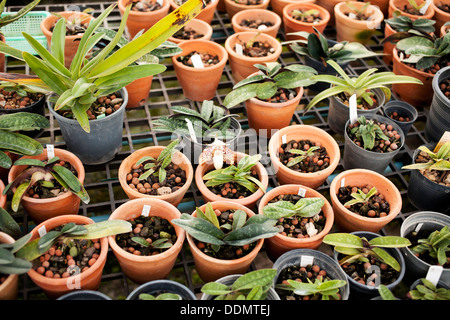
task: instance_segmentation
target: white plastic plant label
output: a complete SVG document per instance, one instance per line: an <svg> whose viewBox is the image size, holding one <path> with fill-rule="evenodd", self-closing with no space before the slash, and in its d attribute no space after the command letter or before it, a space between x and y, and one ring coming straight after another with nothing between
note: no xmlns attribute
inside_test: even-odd
<svg viewBox="0 0 450 320"><path fill-rule="evenodd" d="M51 144L47 144L46 147L47 151L47 155L48 159L49 160L55 157L55 155L54 146Z"/></svg>
<svg viewBox="0 0 450 320"><path fill-rule="evenodd" d="M205 68L202 60L200 56L201 55L195 54L191 56L191 60L193 64L194 68L201 69Z"/></svg>
<svg viewBox="0 0 450 320"><path fill-rule="evenodd" d="M445 131L444 133L437 144L434 150L435 153L437 153L443 144L450 141L450 131Z"/></svg>
<svg viewBox="0 0 450 320"><path fill-rule="evenodd" d="M282 144L286 144L287 142L287 140L286 135L283 135L282 138Z"/></svg>
<svg viewBox="0 0 450 320"><path fill-rule="evenodd" d="M298 193L298 195L302 197L302 198L305 197L306 191L307 190L303 188L299 188Z"/></svg>
<svg viewBox="0 0 450 320"><path fill-rule="evenodd" d="M259 30L263 30L267 29L267 26L263 24L259 25L257 29Z"/></svg>
<svg viewBox="0 0 450 320"><path fill-rule="evenodd" d="M348 15L349 18L351 19L355 19L358 17L353 13L351 11Z"/></svg>
<svg viewBox="0 0 450 320"><path fill-rule="evenodd" d="M312 265L314 260L314 257L312 256L301 256L300 263L300 267L305 267L309 265Z"/></svg>
<svg viewBox="0 0 450 320"><path fill-rule="evenodd" d="M420 8L419 12L423 15L425 14L431 4L433 0L426 0L426 1L425 5L421 8Z"/></svg>
<svg viewBox="0 0 450 320"><path fill-rule="evenodd" d="M163 6L163 0L156 0L156 1L159 5Z"/></svg>
<svg viewBox="0 0 450 320"><path fill-rule="evenodd" d="M340 183L341 188L345 187L345 178L343 178Z"/></svg>
<svg viewBox="0 0 450 320"><path fill-rule="evenodd" d="M241 44L236 43L235 48L236 53L240 55L243 55L243 48Z"/></svg>
<svg viewBox="0 0 450 320"><path fill-rule="evenodd" d="M149 205L144 205L142 210L142 214L141 215L145 217L148 217L150 212L151 206Z"/></svg>
<svg viewBox="0 0 450 320"><path fill-rule="evenodd" d="M419 223L416 227L414 231L417 232L419 232L423 225L423 223Z"/></svg>
<svg viewBox="0 0 450 320"><path fill-rule="evenodd" d="M47 227L43 226L39 228L38 231L39 236L42 237L47 234L46 228Z"/></svg>
<svg viewBox="0 0 450 320"><path fill-rule="evenodd" d="M443 271L443 266L434 265L429 267L426 277L426 279L433 283L433 285L435 285L436 286L440 278Z"/></svg>
<svg viewBox="0 0 450 320"><path fill-rule="evenodd" d="M356 94L353 94L349 99L349 111L350 123L352 124L356 122L357 120L357 109Z"/></svg>
<svg viewBox="0 0 450 320"><path fill-rule="evenodd" d="M193 141L197 143L197 139L195 133L192 122L188 119L185 119L185 120L187 123L188 129L190 133L190 135Z"/></svg>

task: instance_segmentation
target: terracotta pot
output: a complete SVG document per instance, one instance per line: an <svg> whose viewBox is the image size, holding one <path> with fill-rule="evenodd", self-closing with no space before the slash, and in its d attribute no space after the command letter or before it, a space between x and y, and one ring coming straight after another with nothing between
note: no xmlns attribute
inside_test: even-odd
<svg viewBox="0 0 450 320"><path fill-rule="evenodd" d="M365 12L369 14L372 19L369 21L359 21L348 17L345 13L351 12L351 10L344 1L336 5L334 9L335 11L337 38L338 42L346 41L353 42L358 42L364 44L366 44L384 20L384 16L380 9L372 5L367 8ZM365 3L353 1L351 2L356 8L361 8Z"/></svg>
<svg viewBox="0 0 450 320"><path fill-rule="evenodd" d="M212 0L211 3L207 4L195 18L196 19L204 21L209 24L211 24L212 20L213 20L216 8L218 4L219 0ZM174 0L168 0L170 1L170 5L171 11L175 10L180 7L178 6Z"/></svg>
<svg viewBox="0 0 450 320"><path fill-rule="evenodd" d="M79 210L80 202L80 198L70 191L67 191L53 198L41 199L37 199L24 195L21 201L21 203L26 212L35 223L41 223L44 221L57 216L66 215L77 215ZM85 177L85 172L84 167L80 159L70 152L64 149L54 148L55 156L62 160L70 163L74 167L77 172L78 180L83 184ZM8 178L8 181L11 182L23 171L29 166L23 165L19 166L13 165L10 170ZM30 159L47 160L47 149L44 149L42 154L35 156L25 156L20 159Z"/></svg>
<svg viewBox="0 0 450 320"><path fill-rule="evenodd" d="M65 42L64 61L66 68L69 68L74 57L78 49L79 44L81 37L84 35L82 34L71 36L65 36ZM54 15L50 15L42 20L40 27L43 33L47 39L48 44L48 48L51 48L51 39L52 35L51 28L56 21L60 18ZM86 21L90 21L94 18L91 15L86 13L73 11L67 11L57 13L72 22L75 19L82 19L83 24Z"/></svg>
<svg viewBox="0 0 450 320"><path fill-rule="evenodd" d="M255 130L257 135L263 137L271 137L274 133L283 128L289 126L293 115L304 93L304 89L301 87L296 89L297 95L295 98L282 103L273 103L261 100L255 97L245 101L245 104L249 127Z"/></svg>
<svg viewBox="0 0 450 320"><path fill-rule="evenodd" d="M339 230L344 232L367 231L377 233L397 216L400 212L402 208L402 198L396 186L388 179L382 175L373 171L365 169L353 169L342 172L334 178L330 186L330 197L335 216L335 221ZM375 218L365 217L352 212L344 207L337 198L338 191L342 182L345 186L349 186L363 187L367 185L374 186L380 193L384 195L386 200L390 206L390 211L385 217Z"/></svg>
<svg viewBox="0 0 450 320"><path fill-rule="evenodd" d="M299 4L306 3L316 3L316 0L271 0L270 4L271 6L272 11L274 12L281 17L283 16L283 8L288 5L291 4L295 3Z"/></svg>
<svg viewBox="0 0 450 320"><path fill-rule="evenodd" d="M256 29L241 26L240 23L244 20L253 20L260 19L264 21L272 22L273 26L258 30L262 33L265 33L273 37L277 37L278 31L281 25L281 20L280 16L269 10L265 9L247 9L238 12L232 17L231 22L234 32L255 31Z"/></svg>
<svg viewBox="0 0 450 320"><path fill-rule="evenodd" d="M249 209L253 209L256 203L265 193L260 189L250 196L240 199L230 199L217 195L212 192L206 187L204 182L203 177L206 173L214 169L213 164L204 163L198 165L195 172L195 182L199 191L200 191L205 202L209 202L224 201L235 203L248 207ZM267 171L261 163L259 163L254 167L258 174L261 183L266 190L269 182L268 177ZM245 153L235 152L235 166L241 158L245 156Z"/></svg>
<svg viewBox="0 0 450 320"><path fill-rule="evenodd" d="M290 184L292 185L284 185L276 187L265 194L262 198L258 206L258 213L263 216L263 208L273 199L280 195L299 194L299 188L306 189L305 197L308 198L318 197L323 199L325 203L322 209L326 222L323 230L314 236L305 238L295 238L289 237L279 234L273 237L265 239L265 243L264 244L267 255L273 261L286 252L295 249L307 248L308 249L317 249L321 244L323 239L330 231L333 225L334 219L334 215L331 204L328 201L322 194L310 188L300 185Z"/></svg>
<svg viewBox="0 0 450 320"><path fill-rule="evenodd" d="M162 8L154 11L148 12L130 11L128 17L126 24L130 38L132 40L138 32L143 29L146 31L149 29L161 19L165 17L169 13L170 5L169 0L162 0L163 2ZM122 16L124 14L126 6L129 0L118 0L118 8Z"/></svg>
<svg viewBox="0 0 450 320"><path fill-rule="evenodd" d="M229 36L225 42L225 49L227 50L229 57L229 63L233 78L236 83L246 78L259 70L253 64L264 64L267 62L275 62L280 56L282 49L281 43L275 38L266 34L261 33L256 40L259 41L268 41L275 50L273 53L266 57L259 57L253 58L238 54L235 50L235 45L241 41L245 42L249 40L257 34L257 32L240 32Z"/></svg>
<svg viewBox="0 0 450 320"><path fill-rule="evenodd" d="M218 4L216 8L217 11L223 13L227 12L226 11L225 0L218 0Z"/></svg>
<svg viewBox="0 0 450 320"><path fill-rule="evenodd" d="M420 19L426 19L433 20L433 17L435 13L434 10L433 5L430 5L424 15L415 15L403 12L403 7L406 5L410 6L409 5L409 1L407 0L389 0L388 18L392 18L393 16L393 12L397 10L401 11L401 15L407 16L413 20ZM416 0L416 4L420 5L426 1L427 0Z"/></svg>
<svg viewBox="0 0 450 320"><path fill-rule="evenodd" d="M432 84L434 76L433 74L420 71L401 62L396 48L394 48L392 58L393 56L393 72L397 75L405 75L414 77L422 81L423 85L415 84L392 84L392 91L402 100L416 107L429 107L431 103L433 95Z"/></svg>
<svg viewBox="0 0 450 320"><path fill-rule="evenodd" d="M434 10L434 15L432 19L436 21L435 28L435 29L438 34L438 36L442 36L443 34L441 30L443 26L446 22L450 21L450 13L444 11L437 7L437 5L444 4L450 4L450 0L433 0L431 6Z"/></svg>
<svg viewBox="0 0 450 320"><path fill-rule="evenodd" d="M190 100L197 101L211 100L215 97L216 91L223 73L223 71L228 59L228 53L221 45L215 42L207 40L191 40L182 42L178 45L184 52L172 57L172 62L178 81L182 87L184 96ZM207 53L211 55L217 55L219 59L219 63L208 67L198 68L187 66L177 60L178 57L187 55L195 51L202 53Z"/></svg>
<svg viewBox="0 0 450 320"><path fill-rule="evenodd" d="M186 232L186 236L193 257L196 269L201 279L205 282L211 282L228 275L237 274L245 274L253 261L261 249L264 241L264 238L257 241L256 245L250 253L238 259L230 260L217 259L204 254L196 245L193 238ZM213 208L221 211L230 210L242 210L246 212L248 218L254 215L254 212L245 206L235 202L227 201L217 201L211 203ZM200 210L205 211L206 204L200 207ZM196 212L194 211L191 216L196 216Z"/></svg>
<svg viewBox="0 0 450 320"><path fill-rule="evenodd" d="M323 33L330 19L330 15L328 11L324 8L316 4L312 3L293 3L288 5L284 7L283 12L283 21L284 29L286 37L286 41L305 39L302 37L289 35L287 34L297 32L304 31L310 33L315 33L313 27L317 29L321 33ZM317 23L309 23L296 20L292 16L292 10L315 10L319 11L319 15L322 20Z"/></svg>
<svg viewBox="0 0 450 320"><path fill-rule="evenodd" d="M176 152L172 157L172 162L180 166L186 173L186 181L185 185L173 193L159 196L156 196L143 194L131 188L127 183L126 178L127 174L131 172L132 166L136 164L136 162L144 156L150 156L156 159L165 147L163 146L151 146L153 147L148 147L137 150L123 160L119 168L118 175L119 181L124 191L130 199L144 198L151 199L158 199L166 201L176 207L182 200L186 192L190 187L193 177L193 169L191 164L187 157L180 152Z"/></svg>
<svg viewBox="0 0 450 320"><path fill-rule="evenodd" d="M449 33L450 25L446 25L448 26L442 26L440 30L440 34L441 36L446 34L448 31Z"/></svg>
<svg viewBox="0 0 450 320"><path fill-rule="evenodd" d="M75 290L97 290L100 286L103 269L105 264L108 252L108 241L106 237L100 239L101 248L100 250L100 254L97 260L90 268L83 272L68 278L58 278L60 279L49 278L36 272L34 269L30 269L27 274L36 285L40 287L49 298L55 299L65 294ZM64 215L52 218L40 224L31 231L32 235L31 241L40 237L38 230L45 226L46 231L48 232L62 225L72 222L78 224L92 224L94 221L84 216L78 215Z"/></svg>
<svg viewBox="0 0 450 320"><path fill-rule="evenodd" d="M125 109L131 109L136 108L145 104L149 96L152 83L153 76L148 76L150 77L141 78L134 81L125 87L128 93L128 102Z"/></svg>
<svg viewBox="0 0 450 320"><path fill-rule="evenodd" d="M192 19L192 20L188 22L184 28L187 30L194 30L201 34L203 34L203 36L194 40L211 40L213 30L211 25L202 20L196 19ZM168 41L170 41L178 44L187 40L182 40L172 36L168 38Z"/></svg>
<svg viewBox="0 0 450 320"><path fill-rule="evenodd" d="M392 54L395 47L395 43L393 43L387 42L383 44L383 53L384 53L383 57L383 61L387 64L389 65L392 64ZM385 38L395 33L395 32L392 28L387 22L385 25L384 38L385 36Z"/></svg>
<svg viewBox="0 0 450 320"><path fill-rule="evenodd" d="M379 7L379 8L382 12L385 18L386 17L388 16L389 2L389 0L364 0L364 2L369 2L373 5Z"/></svg>
<svg viewBox="0 0 450 320"><path fill-rule="evenodd" d="M325 182L329 175L333 173L340 160L340 149L335 139L324 130L314 126L306 125L293 125L284 128L274 134L270 140L268 148L273 169L274 168L278 182L282 185L287 184L291 184L302 185L316 190L319 187ZM294 139L298 140L303 139L309 139L314 142L319 142L321 146L325 147L330 158L330 165L326 169L312 173L301 173L288 168L288 167L281 163L278 157L278 151L283 141L283 136L286 136L286 143Z"/></svg>
<svg viewBox="0 0 450 320"><path fill-rule="evenodd" d="M252 9L267 9L269 5L270 0L263 0L262 4L254 5L245 5L237 3L233 0L224 0L226 9L226 11L230 19L238 12L243 10Z"/></svg>
<svg viewBox="0 0 450 320"><path fill-rule="evenodd" d="M1 179L0 182L0 207L6 210L7 204L7 196L2 194L5 187L5 185Z"/></svg>
<svg viewBox="0 0 450 320"><path fill-rule="evenodd" d="M0 300L15 300L17 299L18 289L18 285L19 275L15 274L10 274L2 284L0 284ZM9 235L3 232L0 232L0 244L11 244L15 242L14 238L13 238Z"/></svg>
<svg viewBox="0 0 450 320"><path fill-rule="evenodd" d="M345 0L317 0L315 3L324 8L330 13L330 20L328 24L330 26L335 26L335 14L334 9L337 4L347 1Z"/></svg>
<svg viewBox="0 0 450 320"><path fill-rule="evenodd" d="M178 255L182 248L185 237L185 231L180 227L174 226L177 235L177 239L173 246L163 252L156 255L146 256L138 256L131 253L127 252L119 246L115 240L115 236L109 236L108 241L111 248L120 265L121 269L125 274L129 278L136 283L141 284L149 281L166 278L172 270ZM181 214L179 210L168 202L159 199L141 198L129 201L118 207L110 216L108 220L127 220L134 219L142 215L144 205L151 206L148 216L155 216L163 218L169 221L179 218Z"/></svg>

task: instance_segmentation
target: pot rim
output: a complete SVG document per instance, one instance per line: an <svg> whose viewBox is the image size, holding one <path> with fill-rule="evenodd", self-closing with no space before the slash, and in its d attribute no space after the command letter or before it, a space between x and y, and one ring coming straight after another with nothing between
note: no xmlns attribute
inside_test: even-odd
<svg viewBox="0 0 450 320"><path fill-rule="evenodd" d="M162 285L166 284L171 285L176 287L185 294L190 296L192 300L197 300L197 299L193 292L185 285L179 282L173 280L167 279L160 279L156 280L152 280L147 282L140 285L135 289L127 296L126 300L134 300L139 293L149 292L146 290L148 286L149 287L160 284ZM174 292L172 293L176 293L178 292Z"/></svg>
<svg viewBox="0 0 450 320"><path fill-rule="evenodd" d="M423 77L430 78L434 78L434 75L432 74L421 71L407 65L401 61L400 60L396 46L394 46L393 51L393 55L392 53L394 63L398 63L402 65L404 67L410 72L414 74L415 73Z"/></svg>
<svg viewBox="0 0 450 320"><path fill-rule="evenodd" d="M31 112L31 109L38 104L42 103L45 104L47 99L47 95L45 94L43 94L41 98L37 101L36 101L32 104L23 108L17 109L0 109L3 114L10 114L18 112ZM45 108L45 105L44 106Z"/></svg>
<svg viewBox="0 0 450 320"><path fill-rule="evenodd" d="M335 15L347 21L350 21L358 26L362 26L364 27L366 26L368 21L373 22L371 23L377 22L375 23L380 24L382 23L384 19L384 15L380 9L377 6L371 5L366 9L371 9L375 12L369 17L374 17L374 20L362 21L348 18L343 12L342 6L346 6L346 2L344 1L339 3L334 7L334 11ZM363 2L355 1L349 1L356 5L361 7L365 4Z"/></svg>
<svg viewBox="0 0 450 320"><path fill-rule="evenodd" d="M255 9L263 7L268 6L270 2L270 0L262 0L264 1L260 4L254 5L245 5L237 3L233 0L224 0L224 2L229 4L236 8L239 8L240 10L251 9Z"/></svg>
<svg viewBox="0 0 450 320"><path fill-rule="evenodd" d="M431 3L431 8L432 6L435 12L434 18L435 17L437 13L438 13L447 17L448 18L450 18L450 13L446 12L442 10L438 7L437 7L436 3L439 1L443 1L441 0L433 0Z"/></svg>
<svg viewBox="0 0 450 320"><path fill-rule="evenodd" d="M198 19L192 19L192 20L188 22L184 27L188 26L191 28L195 30L197 30L196 26L202 25L208 30L206 34L203 35L203 37L197 39L189 40L185 40L174 38L173 35L168 38L168 41L170 41L178 44L185 41L202 40L206 40L206 39L210 40L211 37L213 32L211 25L202 20Z"/></svg>
<svg viewBox="0 0 450 320"><path fill-rule="evenodd" d="M334 221L334 213L331 205L328 201L322 194L315 190L311 188L302 185L290 184L281 185L274 188L267 192L261 199L258 208L258 214L264 215L263 210L264 206L268 204L269 201L273 199L277 196L283 194L294 194L288 190L295 188L304 188L307 192L311 192L313 195L305 198L318 197L322 198L325 202L322 208L323 213L326 219L325 226L323 230L312 237L306 238L294 238L286 236L279 234L275 235L274 237L282 240L291 244L295 244L299 245L305 243L314 242L319 240L329 233L333 225Z"/></svg>
<svg viewBox="0 0 450 320"><path fill-rule="evenodd" d="M76 155L69 151L64 149L58 148L54 148L55 156L60 158L60 160L69 161L72 166L77 170L77 177L80 183L84 185L85 174L85 170L83 165L80 159ZM38 199L24 195L21 201L25 201L31 204L50 204L57 201L73 196L78 197L71 191L69 190L57 196L52 198ZM10 170L8 175L8 179L9 183L28 167L30 167L26 165L22 165L16 166L13 165ZM43 152L39 155L35 156L23 156L22 159L36 159L38 158L47 159L47 148L44 148ZM64 160L60 157L62 156L69 160ZM17 171L23 168L20 172Z"/></svg>
<svg viewBox="0 0 450 320"><path fill-rule="evenodd" d="M9 274L8 276L7 274L6 280L1 284L0 285L0 292L9 286L14 280L15 282L17 278L18 279L19 274ZM0 244L2 243L6 243L11 244L15 242L15 241L16 240L6 233L0 231ZM0 181L1 183L1 179Z"/></svg>
<svg viewBox="0 0 450 320"><path fill-rule="evenodd" d="M436 94L440 100L444 102L447 101L447 103L450 103L449 97L448 99L439 88L439 83L444 80L446 79L450 79L450 65L446 67L441 69L437 72L433 78L432 85L435 96ZM443 79L444 73L447 73L447 77Z"/></svg>
<svg viewBox="0 0 450 320"><path fill-rule="evenodd" d="M163 2L163 4L161 8L160 9L148 12L143 12L130 10L129 15L129 16L144 17L147 15L149 15L158 14L169 9L170 7L170 1L168 0L162 0ZM128 0L118 0L118 5L119 11L124 12L126 8L124 5L124 2Z"/></svg>
<svg viewBox="0 0 450 320"><path fill-rule="evenodd" d="M133 155L140 154L143 156L151 150L161 151L165 149L165 146L152 146L136 150L127 157L122 161L119 167L118 175L119 181L123 189L132 194L138 198L153 199L159 199L167 201L168 199L186 192L189 188L192 182L194 175L193 167L189 160L182 152L178 151L176 152L180 157L183 163L187 165L188 170L186 170L186 182L181 188L174 192L169 194L160 196L156 195L145 195L141 193L130 188L126 182L126 175L130 172L128 172L128 163L131 159ZM134 164L135 163L130 163L130 169Z"/></svg>
<svg viewBox="0 0 450 320"><path fill-rule="evenodd" d="M324 130L320 128L314 126L306 125L292 125L281 129L277 131L270 139L268 148L271 161L278 169L284 170L288 171L291 175L303 178L315 177L325 175L330 175L335 169L339 163L340 159L340 150L339 146L334 138ZM297 172L289 168L282 163L276 155L279 145L281 145L280 141L282 134L286 133L299 130L299 134L307 136L311 131L319 134L323 136L325 140L329 141L334 147L335 155L334 159L330 159L331 161L329 167L319 171L312 173L307 173Z"/></svg>
<svg viewBox="0 0 450 320"><path fill-rule="evenodd" d="M393 11L397 10L401 11L402 15L404 15L410 18L415 19L432 19L434 15L434 9L432 4L430 5L424 15L420 16L407 13L398 8L397 4L398 2L398 0L390 0L389 2L389 6ZM433 3L433 2L434 1L430 2Z"/></svg>
<svg viewBox="0 0 450 320"><path fill-rule="evenodd" d="M231 199L229 200L215 194L209 190L206 186L204 182L203 177L207 170L214 168L213 164L202 163L198 165L195 171L195 181L201 193L205 193L208 198L215 199L211 202L219 202L224 201L236 203L242 206L244 206L250 202L256 201L264 195L264 191L259 188L256 192L249 196L241 199ZM261 162L258 162L254 167L256 168L261 184L267 189L269 181L268 174ZM236 160L236 164L245 154L240 152L234 151L234 155Z"/></svg>
<svg viewBox="0 0 450 320"><path fill-rule="evenodd" d="M351 169L342 172L335 177L332 181L330 187L330 195L332 203L336 205L346 214L351 217L359 221L367 223L372 223L374 222L379 223L390 222L401 211L402 207L401 194L393 183L388 179L382 175L376 172L370 170L364 169ZM365 174L368 176L377 176L386 182L390 189L389 193L395 194L395 199L399 200L394 203L390 203L390 210L388 214L384 217L379 217L375 218L365 217L358 214L352 212L346 208L341 203L338 199L336 193L338 182L338 180L340 184L343 177L344 178L349 174L354 173L361 174ZM367 181L368 178L364 181L370 183L371 180Z"/></svg>
<svg viewBox="0 0 450 320"><path fill-rule="evenodd" d="M7 196L5 195L3 195L3 191L5 187L5 185L1 179L0 180L0 207L4 208L6 206L7 200Z"/></svg>
<svg viewBox="0 0 450 320"><path fill-rule="evenodd" d="M199 255L210 263L221 264L233 264L238 265L246 260L253 254L257 255L261 248L265 239L261 239L257 240L254 248L246 255L240 258L231 260L220 259L209 256L202 252L195 244L194 239L190 234L186 232L186 238L192 251ZM248 218L256 214L253 211L242 204L229 201L212 201L211 203L214 209L216 205L228 205L229 209L236 210L240 209L246 212ZM206 208L206 204L199 207L200 210ZM194 211L191 215L195 217L197 213Z"/></svg>
<svg viewBox="0 0 450 320"><path fill-rule="evenodd" d="M52 37L53 32L48 28L46 26L47 22L52 23L60 19L59 17L53 15L49 15L49 16L43 19L41 23L41 29L45 36L50 37ZM89 22L96 19L91 15L87 13L75 11L61 11L57 14L64 16L69 16L75 15L84 16L86 19L89 18ZM66 36L65 37L66 41L73 41L74 39L78 39L82 37L84 33L76 35Z"/></svg>
<svg viewBox="0 0 450 320"><path fill-rule="evenodd" d="M116 241L114 236L107 236L109 245L116 255L117 254L128 260L134 260L137 262L146 262L148 263L164 259L180 251L184 242L186 232L180 227L174 225L169 221L175 229L177 235L177 239L173 246L166 250L156 255L146 256L138 256L126 251L119 246ZM165 208L164 209L181 215L180 211L176 207L165 201L158 199L141 198L128 201L112 212L108 220L122 220L129 221L118 217L119 214L130 209L128 208L136 204L149 205L158 204ZM168 220L163 216L166 214L158 214L157 216ZM140 213L138 212L135 217L139 217Z"/></svg>
<svg viewBox="0 0 450 320"><path fill-rule="evenodd" d="M298 2L300 3L294 2L296 3L291 3L287 5L283 8L283 18L287 19L289 22L300 25L305 26L314 26L327 25L331 18L331 17L330 13L326 9L319 5L315 3L303 2ZM292 16L287 12L292 9L296 9L300 8L303 7L309 9L315 9L319 10L322 15L324 15L324 18L318 23L313 23L303 22L292 18Z"/></svg>
<svg viewBox="0 0 450 320"><path fill-rule="evenodd" d="M227 51L230 58L232 57L239 60L254 61L254 63L262 63L266 61L271 57L278 57L282 51L282 47L280 42L275 38L267 34L263 33L259 33L258 39L267 41L271 43L275 50L270 56L266 57L255 57L255 58L237 54L234 48L231 47L231 41L240 36L252 36L258 33L257 32L246 31L242 32L235 33L229 36L226 40L224 46Z"/></svg>
<svg viewBox="0 0 450 320"><path fill-rule="evenodd" d="M389 109L390 108L394 108L398 107L403 109L412 114L412 119L413 120L401 122L405 124L410 124L414 123L417 119L418 118L418 114L417 109L408 103L404 101L398 100L392 100L382 106L383 112L386 114L386 113ZM385 116L388 118L391 118L386 115ZM406 107L408 106L412 107L410 108ZM395 122L397 121L395 120L391 119Z"/></svg>
<svg viewBox="0 0 450 320"><path fill-rule="evenodd" d="M273 18L273 20L267 19L274 23L274 25L263 30L260 30L265 32L272 31L279 28L281 25L281 18L275 13L266 9L246 9L240 11L233 15L231 19L232 24L239 26L239 28L243 28L247 31L255 30L253 29L240 26L239 23L238 19L243 15L246 13L263 14L267 15L267 17Z"/></svg>

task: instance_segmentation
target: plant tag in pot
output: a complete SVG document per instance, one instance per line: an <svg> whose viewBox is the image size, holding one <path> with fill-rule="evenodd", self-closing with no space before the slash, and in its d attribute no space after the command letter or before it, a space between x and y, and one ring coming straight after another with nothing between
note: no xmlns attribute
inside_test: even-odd
<svg viewBox="0 0 450 320"><path fill-rule="evenodd" d="M282 144L286 144L287 142L286 135L283 135L282 138Z"/></svg>
<svg viewBox="0 0 450 320"><path fill-rule="evenodd" d="M38 229L38 233L41 238L46 234L47 234L46 228L47 227L43 226L42 227Z"/></svg>
<svg viewBox="0 0 450 320"><path fill-rule="evenodd" d="M195 143L198 143L195 133L192 123L189 119L185 119L185 120L187 123L188 129L190 133L190 135L192 139Z"/></svg>
<svg viewBox="0 0 450 320"><path fill-rule="evenodd" d="M349 18L351 19L355 19L358 17L353 13L351 11L348 15Z"/></svg>
<svg viewBox="0 0 450 320"><path fill-rule="evenodd" d="M201 55L195 54L191 56L191 60L193 64L194 68L202 68L200 69L204 68L204 65L200 56Z"/></svg>
<svg viewBox="0 0 450 320"><path fill-rule="evenodd" d="M345 179L344 177L341 181L340 186L343 188L345 185Z"/></svg>
<svg viewBox="0 0 450 320"><path fill-rule="evenodd" d="M263 30L267 29L267 26L263 24L259 25L257 29L259 30Z"/></svg>
<svg viewBox="0 0 450 320"><path fill-rule="evenodd" d="M150 205L144 205L142 210L142 214L141 215L145 217L148 217L149 215L149 214L151 207Z"/></svg>
<svg viewBox="0 0 450 320"><path fill-rule="evenodd" d="M299 188L298 193L298 195L302 197L302 198L305 197L306 191L307 190L303 188Z"/></svg>
<svg viewBox="0 0 450 320"><path fill-rule="evenodd" d="M442 136L438 143L437 144L434 150L435 153L437 153L442 145L447 142L450 141L450 131L446 131Z"/></svg>
<svg viewBox="0 0 450 320"><path fill-rule="evenodd" d="M314 260L314 257L312 256L301 256L300 263L300 267L305 267L309 265L312 265Z"/></svg>
<svg viewBox="0 0 450 320"><path fill-rule="evenodd" d="M353 94L349 99L349 111L350 123L353 124L357 121L357 109L356 94Z"/></svg>
<svg viewBox="0 0 450 320"><path fill-rule="evenodd" d="M156 0L156 1L159 5L163 6L163 0Z"/></svg>
<svg viewBox="0 0 450 320"><path fill-rule="evenodd" d="M423 15L425 14L431 4L433 0L426 0L426 1L425 5L421 8L420 8L419 12Z"/></svg>
<svg viewBox="0 0 450 320"><path fill-rule="evenodd" d="M47 144L46 147L47 151L47 155L48 159L49 160L55 157L54 146L51 144Z"/></svg>
<svg viewBox="0 0 450 320"><path fill-rule="evenodd" d="M243 55L243 49L242 45L241 45L237 43L236 42L235 49L236 53L239 55Z"/></svg>
<svg viewBox="0 0 450 320"><path fill-rule="evenodd" d="M436 265L432 265L428 270L426 277L426 279L433 283L436 286L441 276L443 270L443 266Z"/></svg>

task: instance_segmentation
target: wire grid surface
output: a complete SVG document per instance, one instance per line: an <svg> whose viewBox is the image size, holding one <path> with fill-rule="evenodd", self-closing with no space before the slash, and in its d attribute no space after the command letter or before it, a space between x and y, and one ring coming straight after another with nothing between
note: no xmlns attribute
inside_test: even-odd
<svg viewBox="0 0 450 320"><path fill-rule="evenodd" d="M85 186L91 198L90 204L81 204L79 214L89 217L96 221L106 220L115 209L128 200L117 178L118 169L122 161L135 150L152 145L167 145L170 141L170 134L153 131L152 121L160 116L172 114L171 106L182 105L198 110L202 104L184 98L182 89L179 85L170 60L162 62L167 66L167 70L161 74L154 76L150 96L146 104L135 109L127 110L123 127L123 147L113 160L103 165L85 166L86 173ZM392 181L400 191L403 201L403 209L392 222L379 232L383 235L391 234L398 235L401 222L411 214L418 211L407 199L407 190L410 171L400 169L402 165L410 163L412 152L419 146L427 142L423 131L426 123L427 109L419 110L419 116L406 138L405 145L389 165L384 175ZM114 299L124 299L138 284L131 282L122 272L110 248L99 290ZM306 124L316 126L330 133L337 140L343 155L343 136L334 134L327 125L328 104L326 100L304 114L303 109L316 94L306 89L299 106L292 119L292 124ZM183 283L200 296L200 289L203 283L196 274L195 266L186 241L169 278ZM269 189L279 185L271 168L267 148L268 140L260 139L258 148L241 136L237 146L242 147L250 154L261 153L263 157L262 161L269 173ZM53 12L90 8L94 8L94 18L113 2L82 3L39 5L34 10ZM212 40L223 44L228 36L234 33L228 15L217 11L212 22L213 32ZM350 63L346 70L351 75L358 75L371 67L377 68L381 71L393 71L379 56ZM62 135L55 119L47 112L47 116L51 125L38 139L42 144L53 144L59 148L66 148ZM26 274L20 277L19 300L47 299L41 289L30 280ZM192 213L196 207L204 203L194 181L178 207L181 212ZM231 70L227 63L214 99L216 104L220 104L233 85ZM304 61L302 57L284 47L279 61L283 66ZM31 73L29 68L21 62L10 59L7 62L7 72ZM20 211L12 216L22 225L25 233L35 226L24 211ZM273 266L263 249L251 266L251 270ZM117 30L121 19L117 7L104 22L104 27ZM333 177L344 170L341 162L334 172L318 190L329 200L329 187ZM378 30L367 46L373 51L382 52L384 48L378 44L383 38L383 32ZM248 127L244 104L233 108L233 113L241 114L239 120L244 132ZM328 26L324 33L328 39L336 39L335 29ZM277 38L284 42L284 32L281 27ZM322 245L319 250L330 253L327 245ZM16 11L19 7L9 7L7 11Z"/></svg>

